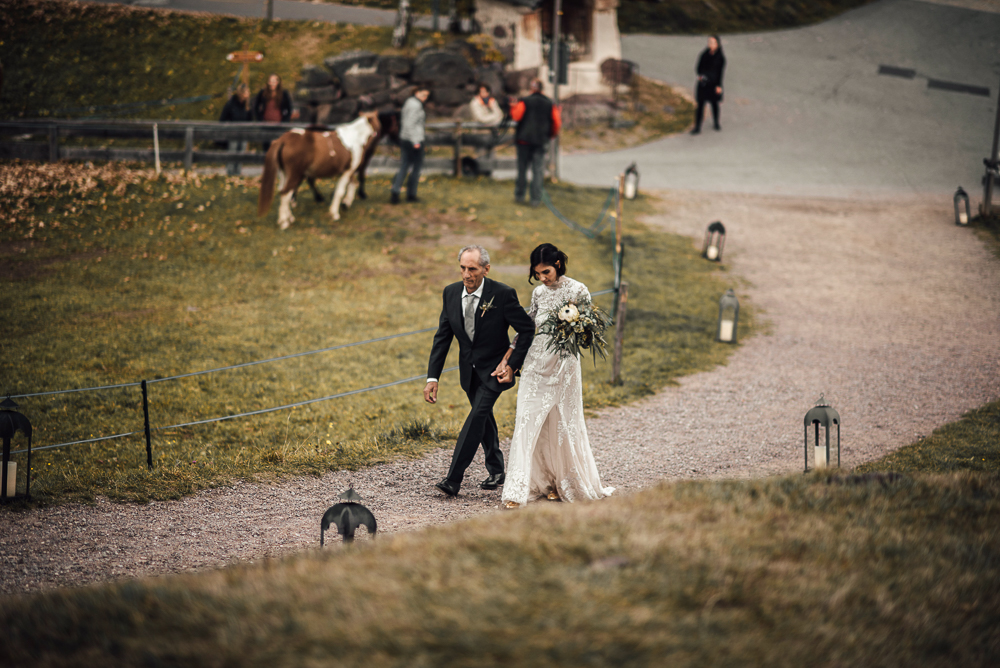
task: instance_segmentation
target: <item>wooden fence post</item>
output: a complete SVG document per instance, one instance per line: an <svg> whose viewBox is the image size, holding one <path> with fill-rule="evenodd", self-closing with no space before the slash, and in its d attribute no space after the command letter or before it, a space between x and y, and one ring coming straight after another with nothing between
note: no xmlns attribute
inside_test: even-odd
<svg viewBox="0 0 1000 668"><path fill-rule="evenodd" d="M616 385L621 384L621 364L622 358L624 333L626 318L626 311L628 295L628 282L623 282L620 286L618 293L616 302L617 306L615 320L615 336L613 356L612 383Z"/></svg>
<svg viewBox="0 0 1000 668"><path fill-rule="evenodd" d="M194 130L194 126L189 126L185 128L185 141L184 164L185 173L189 172L192 168L193 164Z"/></svg>
<svg viewBox="0 0 1000 668"><path fill-rule="evenodd" d="M58 139L59 130L57 125L51 125L48 130L49 150L49 162L57 162L59 158Z"/></svg>

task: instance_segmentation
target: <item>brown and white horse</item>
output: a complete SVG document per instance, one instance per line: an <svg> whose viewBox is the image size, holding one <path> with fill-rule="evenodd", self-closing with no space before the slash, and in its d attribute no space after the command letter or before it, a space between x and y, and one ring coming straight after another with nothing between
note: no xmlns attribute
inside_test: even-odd
<svg viewBox="0 0 1000 668"><path fill-rule="evenodd" d="M350 208L360 183L363 192L364 171L380 139L390 128L384 128L376 112L362 113L355 121L329 129L318 127L291 130L272 143L266 155L258 202L258 215L262 216L268 211L273 200L275 177L280 176L279 193L280 200L278 222L281 229L287 229L294 220L291 210L291 202L303 179L307 180L317 201L324 199L315 188L315 178L339 177L330 209L333 220L339 220L341 203Z"/></svg>

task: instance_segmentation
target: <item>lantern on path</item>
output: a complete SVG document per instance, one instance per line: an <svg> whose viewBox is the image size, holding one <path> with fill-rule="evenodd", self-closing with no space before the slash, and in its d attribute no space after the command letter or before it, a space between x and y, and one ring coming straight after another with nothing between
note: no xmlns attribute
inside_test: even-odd
<svg viewBox="0 0 1000 668"><path fill-rule="evenodd" d="M809 431L810 426L814 427L814 441L813 445L814 457L814 470L833 466L832 446L830 432L832 426L836 424L836 466L840 468L840 414L826 402L822 394L816 405L808 411L804 419L804 471L808 472ZM821 443L820 432L821 425L824 429L825 438Z"/></svg>
<svg viewBox="0 0 1000 668"><path fill-rule="evenodd" d="M629 200L634 200L638 193L639 173L638 173L636 164L634 161L625 171L624 193L624 197Z"/></svg>
<svg viewBox="0 0 1000 668"><path fill-rule="evenodd" d="M960 185L954 195L953 199L955 214L955 224L962 226L968 225L971 218L970 205L970 201L968 195Z"/></svg>
<svg viewBox="0 0 1000 668"><path fill-rule="evenodd" d="M23 415L17 411L18 405L8 396L0 405L0 439L2 439L2 464L0 464L0 503L4 503L13 498L24 497L30 499L31 458L31 448L32 428L29 420ZM10 459L11 440L17 431L21 431L27 438L27 460L25 470L25 491L23 495L17 494L17 462Z"/></svg>
<svg viewBox="0 0 1000 668"><path fill-rule="evenodd" d="M737 333L739 306L739 302L732 289L728 289L725 294L721 297L719 304L719 314L717 328L716 340L720 342L731 343L737 343Z"/></svg>
<svg viewBox="0 0 1000 668"><path fill-rule="evenodd" d="M711 261L721 262L726 232L724 225L719 221L715 221L708 226L703 246L703 252L702 256Z"/></svg>

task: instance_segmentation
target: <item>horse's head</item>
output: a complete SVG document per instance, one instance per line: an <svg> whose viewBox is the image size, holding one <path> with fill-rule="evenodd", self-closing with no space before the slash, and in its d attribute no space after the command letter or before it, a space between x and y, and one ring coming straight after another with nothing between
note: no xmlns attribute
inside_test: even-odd
<svg viewBox="0 0 1000 668"><path fill-rule="evenodd" d="M378 112L378 118L381 128L380 133L380 137L388 136L393 143L399 143L399 135L401 128L400 113L397 109Z"/></svg>

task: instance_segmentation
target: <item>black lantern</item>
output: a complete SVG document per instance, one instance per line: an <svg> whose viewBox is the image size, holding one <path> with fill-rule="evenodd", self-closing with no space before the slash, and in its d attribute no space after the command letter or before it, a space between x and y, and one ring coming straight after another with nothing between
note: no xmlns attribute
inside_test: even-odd
<svg viewBox="0 0 1000 668"><path fill-rule="evenodd" d="M624 191L624 197L629 200L634 200L638 193L639 175L635 161L625 170Z"/></svg>
<svg viewBox="0 0 1000 668"><path fill-rule="evenodd" d="M719 304L719 314L717 328L716 340L720 342L733 343L737 343L737 332L739 308L739 302L732 289L728 289L725 294L721 297Z"/></svg>
<svg viewBox="0 0 1000 668"><path fill-rule="evenodd" d="M32 428L29 420L22 414L17 411L18 405L8 396L0 405L0 439L2 439L2 465L0 465L0 503L6 503L9 499L21 497L30 498ZM24 495L17 494L17 462L10 460L11 439L19 429L27 438L28 443L25 476L26 482Z"/></svg>
<svg viewBox="0 0 1000 668"><path fill-rule="evenodd" d="M970 205L970 201L968 195L960 185L955 193L953 198L955 214L955 225L967 226L971 218Z"/></svg>
<svg viewBox="0 0 1000 668"><path fill-rule="evenodd" d="M840 414L826 402L822 394L816 405L808 411L804 419L804 459L805 473L810 470L808 465L809 437L809 427L814 426L814 469L826 468L832 466L832 456L830 431L832 426L836 425L837 434L836 443L836 466L840 468ZM820 436L820 426L824 427L825 435L825 440L821 445Z"/></svg>
<svg viewBox="0 0 1000 668"><path fill-rule="evenodd" d="M719 221L715 221L708 226L703 246L703 251L702 256L711 261L721 262L726 232L724 225Z"/></svg>

